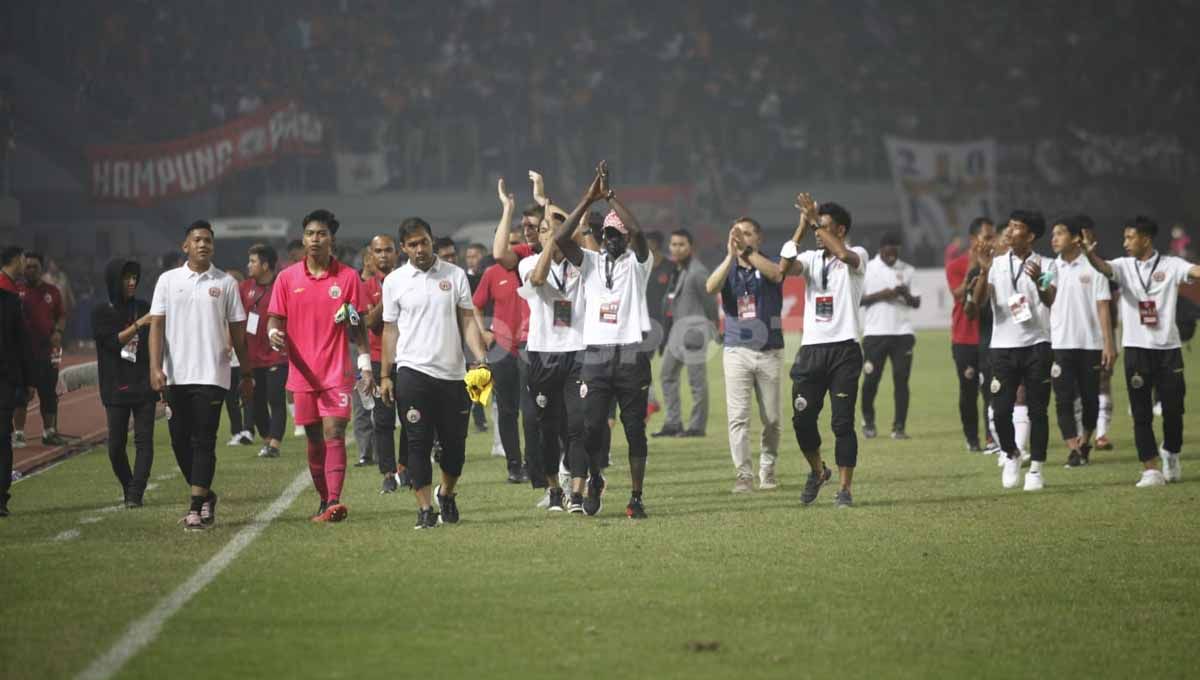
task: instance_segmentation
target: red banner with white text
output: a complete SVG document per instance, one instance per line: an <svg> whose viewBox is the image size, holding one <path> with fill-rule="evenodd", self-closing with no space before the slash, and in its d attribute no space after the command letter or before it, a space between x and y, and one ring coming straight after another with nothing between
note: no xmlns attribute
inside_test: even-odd
<svg viewBox="0 0 1200 680"><path fill-rule="evenodd" d="M242 170L267 164L283 154L311 154L321 152L324 133L318 117L302 111L296 102L278 102L216 128L181 139L163 143L147 144L90 146L86 152L92 183L92 197L100 201L133 203L143 206L203 190Z"/></svg>

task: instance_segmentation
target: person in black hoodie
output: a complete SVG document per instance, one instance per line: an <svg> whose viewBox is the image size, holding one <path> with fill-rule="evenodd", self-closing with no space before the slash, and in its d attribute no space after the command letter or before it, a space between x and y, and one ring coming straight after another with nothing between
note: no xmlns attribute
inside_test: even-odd
<svg viewBox="0 0 1200 680"><path fill-rule="evenodd" d="M7 517L9 513L7 504L12 478L13 460L12 437L12 420L14 408L25 403L32 398L32 352L27 333L20 299L16 294L0 288L0 517Z"/></svg>
<svg viewBox="0 0 1200 680"><path fill-rule="evenodd" d="M149 303L134 296L141 274L141 267L136 261L117 259L108 263L105 274L109 302L97 304L92 311L92 323L96 348L101 400L107 410L108 452L113 471L122 487L127 508L141 507L153 460L153 434L158 394L151 389L149 363ZM126 449L131 414L134 421L135 464L131 472Z"/></svg>

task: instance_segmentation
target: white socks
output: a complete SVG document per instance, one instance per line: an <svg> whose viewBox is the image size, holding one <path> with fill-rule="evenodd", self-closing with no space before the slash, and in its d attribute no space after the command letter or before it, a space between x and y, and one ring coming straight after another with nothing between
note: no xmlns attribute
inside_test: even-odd
<svg viewBox="0 0 1200 680"><path fill-rule="evenodd" d="M1022 454L1027 453L1030 430L1030 423L1027 406L1023 405L1016 405L1013 410L1013 422L1015 434L1015 441L1018 448Z"/></svg>
<svg viewBox="0 0 1200 680"><path fill-rule="evenodd" d="M1029 473L1040 474L1042 466L1042 462L1038 461L1031 461L1030 464Z"/></svg>
<svg viewBox="0 0 1200 680"><path fill-rule="evenodd" d="M1094 436L1098 439L1106 436L1112 416L1113 406L1111 396L1104 394L1099 394L1099 407L1096 431Z"/></svg>

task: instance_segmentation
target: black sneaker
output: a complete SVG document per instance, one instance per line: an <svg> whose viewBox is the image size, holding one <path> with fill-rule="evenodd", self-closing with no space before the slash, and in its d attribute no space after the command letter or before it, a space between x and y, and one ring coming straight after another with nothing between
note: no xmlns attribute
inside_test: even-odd
<svg viewBox="0 0 1200 680"><path fill-rule="evenodd" d="M133 490L126 490L124 497L124 508L131 509L143 507L143 497L141 493Z"/></svg>
<svg viewBox="0 0 1200 680"><path fill-rule="evenodd" d="M912 438L902 429L896 429L891 434L891 438L895 440L908 440Z"/></svg>
<svg viewBox="0 0 1200 680"><path fill-rule="evenodd" d="M1077 450L1071 450L1069 454L1067 462L1064 467L1068 468L1076 468L1083 465L1081 453Z"/></svg>
<svg viewBox="0 0 1200 680"><path fill-rule="evenodd" d="M864 423L862 430L864 438L869 439L874 439L877 435L877 431L876 427L874 423Z"/></svg>
<svg viewBox="0 0 1200 680"><path fill-rule="evenodd" d="M823 471L819 474L811 471L808 476L800 499L803 505L809 505L815 501L823 484L831 478L832 472L827 466L823 466Z"/></svg>
<svg viewBox="0 0 1200 680"><path fill-rule="evenodd" d="M324 514L328 506L326 502L322 501L320 504L317 512L311 516L311 519L315 519L314 520Z"/></svg>
<svg viewBox="0 0 1200 680"><path fill-rule="evenodd" d="M579 514L584 512L585 508L585 502L582 494L572 493L567 508L567 512L573 514Z"/></svg>
<svg viewBox="0 0 1200 680"><path fill-rule="evenodd" d="M459 521L459 513L456 502L456 494L442 495L441 490L441 484L435 487L435 497L440 513L440 522L454 524Z"/></svg>
<svg viewBox="0 0 1200 680"><path fill-rule="evenodd" d="M549 503L547 510L551 512L560 512L564 511L564 491L560 488L553 488L549 490Z"/></svg>
<svg viewBox="0 0 1200 680"><path fill-rule="evenodd" d="M641 496L631 496L631 497L626 509L626 516L631 519L645 519L647 516Z"/></svg>
<svg viewBox="0 0 1200 680"><path fill-rule="evenodd" d="M8 498L0 498L0 517L5 517L9 516L10 512L7 506Z"/></svg>
<svg viewBox="0 0 1200 680"><path fill-rule="evenodd" d="M395 474L389 473L383 477L382 485L380 494L388 494L396 492L398 489L398 485Z"/></svg>
<svg viewBox="0 0 1200 680"><path fill-rule="evenodd" d="M651 434L651 438L670 437L675 437L680 435L683 431L682 427L678 426L665 426L657 432Z"/></svg>
<svg viewBox="0 0 1200 680"><path fill-rule="evenodd" d="M215 522L218 498L216 494L210 491L206 500L202 506L200 513L201 519L206 526L212 526Z"/></svg>
<svg viewBox="0 0 1200 680"><path fill-rule="evenodd" d="M982 453L983 449L977 441L973 442L968 440L967 443L967 451L971 453Z"/></svg>
<svg viewBox="0 0 1200 680"><path fill-rule="evenodd" d="M509 470L507 478L507 482L511 484L522 484L529 481L529 477L523 468L518 468Z"/></svg>
<svg viewBox="0 0 1200 680"><path fill-rule="evenodd" d="M587 495L583 502L583 511L589 516L596 516L602 509L602 498L606 486L606 482L602 475L597 474L590 477L587 484Z"/></svg>
<svg viewBox="0 0 1200 680"><path fill-rule="evenodd" d="M48 446L64 446L70 442L57 433L53 433L48 435L44 434L41 438L43 445Z"/></svg>
<svg viewBox="0 0 1200 680"><path fill-rule="evenodd" d="M368 457L360 457L353 467L365 467L370 466L375 464L374 460Z"/></svg>
<svg viewBox="0 0 1200 680"><path fill-rule="evenodd" d="M270 457L270 447L267 445L263 445L258 452L257 456L261 458L266 458Z"/></svg>
<svg viewBox="0 0 1200 680"><path fill-rule="evenodd" d="M419 530L436 528L439 523L439 518L437 513L431 508L422 509L418 511L417 520L413 530Z"/></svg>
<svg viewBox="0 0 1200 680"><path fill-rule="evenodd" d="M850 492L846 489L839 489L835 497L835 507L840 509L845 508L849 508L853 506L852 498Z"/></svg>
<svg viewBox="0 0 1200 680"><path fill-rule="evenodd" d="M1084 444L1079 449L1081 460L1081 465L1087 465L1090 461L1090 453L1093 447L1089 444Z"/></svg>

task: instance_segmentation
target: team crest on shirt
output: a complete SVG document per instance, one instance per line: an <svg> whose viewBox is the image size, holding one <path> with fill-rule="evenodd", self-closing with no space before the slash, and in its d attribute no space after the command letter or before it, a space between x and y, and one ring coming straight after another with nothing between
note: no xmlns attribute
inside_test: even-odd
<svg viewBox="0 0 1200 680"><path fill-rule="evenodd" d="M545 394L539 393L535 399L536 405L540 408L544 409L548 405L548 400Z"/></svg>
<svg viewBox="0 0 1200 680"><path fill-rule="evenodd" d="M968 380L973 380L976 376L976 369L972 366L967 366L963 373L964 378Z"/></svg>
<svg viewBox="0 0 1200 680"><path fill-rule="evenodd" d="M1061 366L1056 362L1052 364L1050 372L1051 378L1060 378L1062 371Z"/></svg>
<svg viewBox="0 0 1200 680"><path fill-rule="evenodd" d="M1144 380L1140 374L1135 372L1130 378L1129 381L1130 386L1135 389L1141 389L1144 385Z"/></svg>
<svg viewBox="0 0 1200 680"><path fill-rule="evenodd" d="M990 390L992 394L996 394L1000 391L1001 387L1001 383L998 378L993 378L990 384Z"/></svg>
<svg viewBox="0 0 1200 680"><path fill-rule="evenodd" d="M52 296L48 293L46 293L43 298L45 303L47 304L51 304L52 302Z"/></svg>
<svg viewBox="0 0 1200 680"><path fill-rule="evenodd" d="M418 423L421 419L421 412L414 408L410 408L406 413L406 419L409 424L414 424Z"/></svg>
<svg viewBox="0 0 1200 680"><path fill-rule="evenodd" d="M870 375L874 373L875 367L871 361L865 361L863 367L863 373L866 375Z"/></svg>
<svg viewBox="0 0 1200 680"><path fill-rule="evenodd" d="M801 412L807 409L808 403L806 399L802 396L797 396L794 401L794 408L797 412Z"/></svg>
<svg viewBox="0 0 1200 680"><path fill-rule="evenodd" d="M588 393L588 388L586 383L580 383L579 393L581 399L585 399Z"/></svg>
<svg viewBox="0 0 1200 680"><path fill-rule="evenodd" d="M451 282L447 280L443 280L439 282L439 288L443 291L450 291L451 287Z"/></svg>
<svg viewBox="0 0 1200 680"><path fill-rule="evenodd" d="M221 289L218 287L211 287L208 291L209 296L215 298L219 298L221 294Z"/></svg>
<svg viewBox="0 0 1200 680"><path fill-rule="evenodd" d="M1166 280L1166 272L1160 271L1154 273L1152 277L1155 282L1162 282Z"/></svg>
<svg viewBox="0 0 1200 680"><path fill-rule="evenodd" d="M331 299L338 299L341 297L342 291L340 287L336 284L334 284L329 288L328 293Z"/></svg>
<svg viewBox="0 0 1200 680"><path fill-rule="evenodd" d="M1090 285L1092 281L1091 275L1084 275L1080 277L1080 283L1083 285Z"/></svg>

